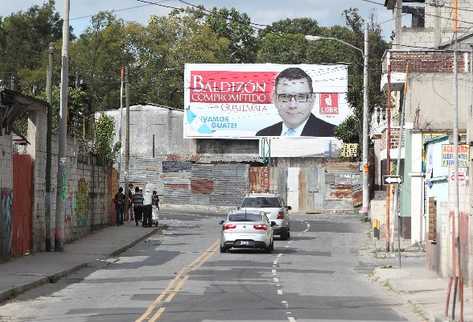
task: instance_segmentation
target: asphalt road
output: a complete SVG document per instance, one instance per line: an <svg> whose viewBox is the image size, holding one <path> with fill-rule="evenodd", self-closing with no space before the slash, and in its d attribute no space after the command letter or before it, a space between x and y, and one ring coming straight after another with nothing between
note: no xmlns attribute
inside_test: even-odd
<svg viewBox="0 0 473 322"><path fill-rule="evenodd" d="M220 217L191 214L163 214L161 222L167 224L168 228L160 234L155 235L119 256L79 271L55 283L43 286L26 293L0 307L1 315L5 321L158 321L166 322L267 321L380 321L415 321L398 299L391 297L368 279L368 275L374 265L367 256L359 255L367 240L367 225L360 222L358 216L297 215L291 218L291 241L275 241L275 251L270 254L251 251L238 251L222 254L218 252L219 224Z"/></svg>

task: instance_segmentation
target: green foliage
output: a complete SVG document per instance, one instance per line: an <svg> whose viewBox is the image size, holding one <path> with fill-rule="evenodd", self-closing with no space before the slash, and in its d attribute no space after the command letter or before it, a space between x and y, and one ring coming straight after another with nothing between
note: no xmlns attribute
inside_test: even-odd
<svg viewBox="0 0 473 322"><path fill-rule="evenodd" d="M88 132L87 119L96 112L118 107L120 103L120 66L128 66L129 99L131 105L152 102L179 108L183 107L183 90L184 63L247 63L316 64L347 63L349 70L349 87L347 98L353 109L353 115L340 125L336 133L337 137L346 142L357 142L361 137L361 127L363 88L363 60L359 52L336 41L307 42L304 35L317 35L334 37L350 43L359 48L363 48L363 29L365 24L369 25L370 57L369 69L370 108L384 105L384 98L378 89L381 73L381 60L387 45L381 36L381 29L371 18L365 21L356 9L348 9L342 13L346 22L345 26L322 27L312 18L285 19L278 21L256 32L247 14L234 9L214 9L193 8L182 10L175 10L166 16L152 16L147 25L125 22L109 12L100 12L91 19L89 27L77 40L71 35L69 80L71 84L69 102L69 126L73 134L85 137ZM60 81L61 18L55 10L54 0L40 6L33 6L27 11L0 18L0 79L6 79L11 75L15 76L21 92L28 95L36 95L45 88L48 42L54 42L54 56L53 85ZM54 121L56 123L59 103L59 89L54 88Z"/></svg>
<svg viewBox="0 0 473 322"><path fill-rule="evenodd" d="M87 129L89 119L91 116L86 92L79 88L71 88L70 86L68 93L68 133L73 136L78 137L86 138L86 136L89 132ZM58 129L60 101L60 88L56 86L52 90L52 128L54 132ZM47 96L44 91L35 96L43 101L47 101Z"/></svg>
<svg viewBox="0 0 473 322"><path fill-rule="evenodd" d="M230 41L228 48L229 54L229 62L234 63L251 63L255 62L255 55L257 43L257 39L249 17L246 13L240 13L235 8L227 9L226 8L222 9L213 8L210 15L207 18L206 22L210 27L212 31L216 33L220 37L224 37Z"/></svg>
<svg viewBox="0 0 473 322"><path fill-rule="evenodd" d="M346 143L359 143L360 138L359 133L363 130L360 127L360 123L356 115L351 115L342 123L338 126L335 132L336 137Z"/></svg>
<svg viewBox="0 0 473 322"><path fill-rule="evenodd" d="M40 6L36 5L24 12L21 11L6 17L0 17L0 78L8 83L11 76L15 77L16 81L16 88L27 94L32 94L31 89L35 86L40 88L45 86L45 62L49 43L57 41L62 38L62 20L58 12L54 12L55 1L50 1ZM38 76L40 74L44 75L42 79Z"/></svg>
<svg viewBox="0 0 473 322"><path fill-rule="evenodd" d="M95 127L96 129L95 134L95 138L94 151L99 161L106 163L115 161L116 156L119 149L119 144L112 147L113 139L115 132L115 128L114 124L113 119L105 114L101 114L101 116L96 120Z"/></svg>

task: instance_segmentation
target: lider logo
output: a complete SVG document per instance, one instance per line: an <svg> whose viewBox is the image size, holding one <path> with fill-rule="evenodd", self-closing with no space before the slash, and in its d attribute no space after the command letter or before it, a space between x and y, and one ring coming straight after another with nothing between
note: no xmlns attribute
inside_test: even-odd
<svg viewBox="0 0 473 322"><path fill-rule="evenodd" d="M190 81L190 102L213 103L240 103L263 104L270 104L272 101L272 95L274 84L274 79L277 73L275 72L246 72L224 71L192 71Z"/></svg>
<svg viewBox="0 0 473 322"><path fill-rule="evenodd" d="M320 114L324 115L334 115L339 114L338 93L321 93L320 96Z"/></svg>

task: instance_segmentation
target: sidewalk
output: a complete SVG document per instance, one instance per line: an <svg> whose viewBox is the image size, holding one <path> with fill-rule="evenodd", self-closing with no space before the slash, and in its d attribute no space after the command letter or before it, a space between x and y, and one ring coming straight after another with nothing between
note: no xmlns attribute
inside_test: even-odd
<svg viewBox="0 0 473 322"><path fill-rule="evenodd" d="M144 228L140 226L136 227L134 221L120 226L112 226L96 231L81 239L65 245L65 252L43 252L23 257L15 258L0 265L0 303L19 294L40 285L55 281L74 271L78 270L99 259L104 259L108 257L117 255L140 242L156 232L159 228Z"/></svg>
<svg viewBox="0 0 473 322"><path fill-rule="evenodd" d="M400 296L403 300L419 318L419 321L453 321L443 317L446 303L448 282L448 278L441 278L434 272L427 268L425 254L422 250L411 247L402 253L402 267L399 268L397 253L389 254L383 252L371 253L375 256L378 267L373 271L371 279L389 291ZM464 295L464 321L473 322L472 293L472 289L465 284ZM460 309L457 301L456 310L456 321L459 321ZM449 310L450 318L452 308L450 303ZM453 289L452 287L451 300L453 297Z"/></svg>

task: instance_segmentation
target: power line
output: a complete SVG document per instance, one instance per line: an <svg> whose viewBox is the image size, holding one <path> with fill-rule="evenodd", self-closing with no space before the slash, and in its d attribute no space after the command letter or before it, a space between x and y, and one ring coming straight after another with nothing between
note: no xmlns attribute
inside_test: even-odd
<svg viewBox="0 0 473 322"><path fill-rule="evenodd" d="M108 11L113 13L118 12L126 11L144 7L152 5L150 4L142 4L144 5L139 5L130 7L117 9L107 10ZM90 14L92 15L87 15L70 18L69 20L78 20L92 17L96 14Z"/></svg>
<svg viewBox="0 0 473 322"><path fill-rule="evenodd" d="M208 13L211 14L213 13L202 5L198 5L191 3L187 1L181 0L177 0L180 2L189 6L199 9L203 10ZM271 27L270 25L251 22L249 23L252 25L258 27ZM227 17L228 20L236 20L232 17ZM240 23L242 22L240 21L236 21Z"/></svg>

